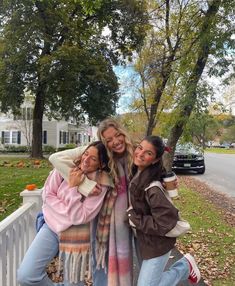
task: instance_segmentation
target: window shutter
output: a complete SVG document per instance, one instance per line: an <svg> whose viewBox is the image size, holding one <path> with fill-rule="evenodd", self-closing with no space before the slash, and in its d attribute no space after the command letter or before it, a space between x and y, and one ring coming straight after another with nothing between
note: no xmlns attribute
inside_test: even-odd
<svg viewBox="0 0 235 286"><path fill-rule="evenodd" d="M61 133L63 132L59 131L59 144L61 144L62 140L61 141L62 134Z"/></svg>
<svg viewBox="0 0 235 286"><path fill-rule="evenodd" d="M4 131L2 131L2 137L1 141L3 141L0 143L4 144Z"/></svg>
<svg viewBox="0 0 235 286"><path fill-rule="evenodd" d="M17 138L17 144L21 144L21 131L18 131Z"/></svg>
<svg viewBox="0 0 235 286"><path fill-rule="evenodd" d="M63 132L63 144L66 144L66 132Z"/></svg>
<svg viewBox="0 0 235 286"><path fill-rule="evenodd" d="M43 144L47 144L47 132L45 129L43 132Z"/></svg>

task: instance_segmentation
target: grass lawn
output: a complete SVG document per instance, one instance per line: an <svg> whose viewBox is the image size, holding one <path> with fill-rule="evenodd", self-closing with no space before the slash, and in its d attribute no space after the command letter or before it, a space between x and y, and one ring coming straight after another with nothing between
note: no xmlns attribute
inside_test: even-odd
<svg viewBox="0 0 235 286"><path fill-rule="evenodd" d="M235 154L235 148L225 149L227 148L207 148L206 147L205 152L215 153L230 154Z"/></svg>
<svg viewBox="0 0 235 286"><path fill-rule="evenodd" d="M38 188L41 188L52 167L50 163L46 160L34 160L23 158L19 158L1 157L0 160L0 221L16 210L22 203L22 197L19 196L20 192L24 190L27 184L36 184Z"/></svg>
<svg viewBox="0 0 235 286"><path fill-rule="evenodd" d="M202 273L204 280L209 282L208 285L219 286L225 285L230 286L235 285L235 228L227 224L223 218L219 210L207 200L199 193L186 188L185 186L180 189L180 197L174 201L177 206L181 211L182 217L189 221L192 227L192 231L178 240L178 247L185 253L189 251L193 251L199 264L199 267Z"/></svg>
<svg viewBox="0 0 235 286"><path fill-rule="evenodd" d="M179 190L180 196L173 201L181 211L182 217L189 221L192 227L192 231L188 234L178 239L178 248L184 252L193 251L199 264L204 280L208 281L208 285L219 286L235 286L235 228L226 223L218 209L207 200L199 193L188 188L182 183ZM52 167L47 160L36 160L24 159L0 158L0 221L10 214L20 206L22 199L19 195L26 185L34 183L40 188L43 184L48 174Z"/></svg>

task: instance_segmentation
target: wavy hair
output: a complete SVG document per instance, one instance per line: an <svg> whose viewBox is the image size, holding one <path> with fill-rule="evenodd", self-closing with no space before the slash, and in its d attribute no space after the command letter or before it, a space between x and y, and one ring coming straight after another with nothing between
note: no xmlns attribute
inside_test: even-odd
<svg viewBox="0 0 235 286"><path fill-rule="evenodd" d="M117 156L118 155L113 152L107 147L107 143L104 137L103 136L104 131L105 131L110 127L112 127L116 129L119 133L123 135L125 139L126 149L125 151L128 169L128 176L130 176L132 171L133 157L133 145L131 140L126 130L115 120L111 118L106 118L108 119L103 120L99 125L97 134L99 139L100 140L101 140L106 147L109 158L109 161L110 175L114 178L115 182L119 182L119 175L117 165Z"/></svg>

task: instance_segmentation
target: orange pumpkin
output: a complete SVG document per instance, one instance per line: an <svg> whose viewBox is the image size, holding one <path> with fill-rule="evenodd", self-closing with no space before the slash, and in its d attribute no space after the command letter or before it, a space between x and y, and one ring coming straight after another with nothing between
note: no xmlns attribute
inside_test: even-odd
<svg viewBox="0 0 235 286"><path fill-rule="evenodd" d="M36 189L37 188L36 184L29 184L27 185L26 185L25 189L29 190L27 191L32 191Z"/></svg>
<svg viewBox="0 0 235 286"><path fill-rule="evenodd" d="M17 167L20 168L25 166L24 162L21 161L17 163Z"/></svg>

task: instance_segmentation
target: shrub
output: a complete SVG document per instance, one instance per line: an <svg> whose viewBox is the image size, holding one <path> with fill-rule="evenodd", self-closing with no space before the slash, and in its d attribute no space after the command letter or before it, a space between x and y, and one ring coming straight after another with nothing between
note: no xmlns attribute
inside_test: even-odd
<svg viewBox="0 0 235 286"><path fill-rule="evenodd" d="M4 149L2 150L1 151L1 152L6 153L28 153L30 151L28 146L11 145L4 145Z"/></svg>
<svg viewBox="0 0 235 286"><path fill-rule="evenodd" d="M56 152L56 148L54 146L48 145L43 145L43 153L50 153L48 154L55 153Z"/></svg>
<svg viewBox="0 0 235 286"><path fill-rule="evenodd" d="M58 148L57 151L61 151L69 149L72 149L78 146L74 143L70 143L72 144L66 144L65 146L61 147Z"/></svg>

